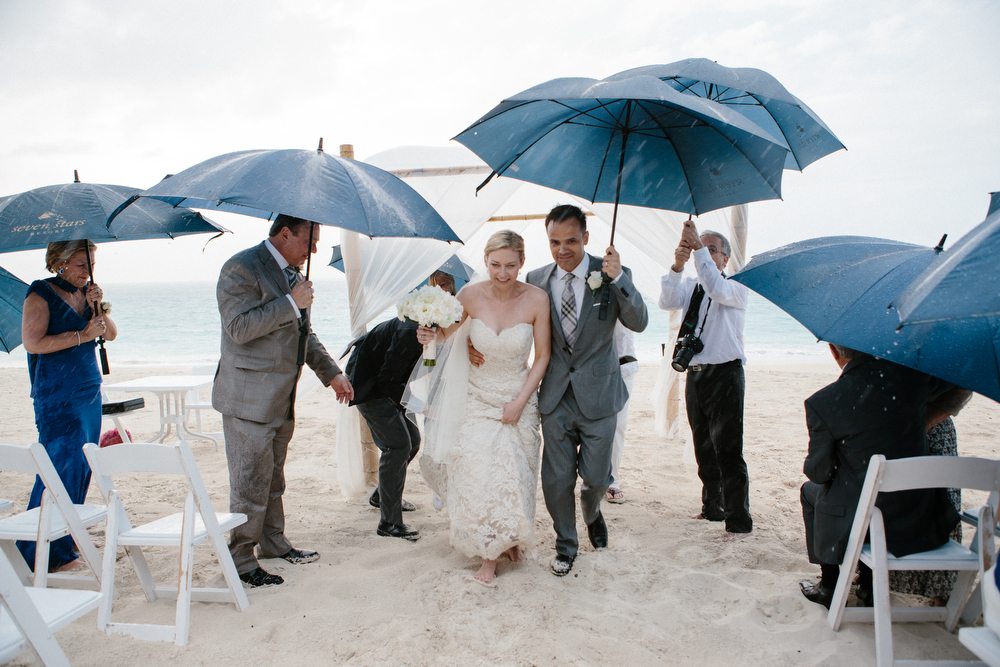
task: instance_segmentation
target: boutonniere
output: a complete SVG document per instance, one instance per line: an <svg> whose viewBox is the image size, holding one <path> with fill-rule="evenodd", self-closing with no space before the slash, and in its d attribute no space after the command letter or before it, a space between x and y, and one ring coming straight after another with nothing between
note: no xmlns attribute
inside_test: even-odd
<svg viewBox="0 0 1000 667"><path fill-rule="evenodd" d="M587 286L591 289L595 299L599 293L605 286L611 282L610 278L601 271L595 270L590 272L587 278ZM600 301L599 314L599 319L603 321L607 319L610 300L610 290L603 290Z"/></svg>
<svg viewBox="0 0 1000 667"><path fill-rule="evenodd" d="M609 281L607 276L601 271L596 270L589 273L587 280L587 285L593 292L597 292L599 290Z"/></svg>

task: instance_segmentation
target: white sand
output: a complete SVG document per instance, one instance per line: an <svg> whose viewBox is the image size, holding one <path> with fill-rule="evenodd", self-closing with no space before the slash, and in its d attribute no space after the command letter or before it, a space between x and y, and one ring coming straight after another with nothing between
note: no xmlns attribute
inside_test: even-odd
<svg viewBox="0 0 1000 667"><path fill-rule="evenodd" d="M332 391L317 389L300 399L298 424L286 468L287 534L296 546L321 551L320 562L297 567L276 559L262 564L286 578L284 586L249 591L250 608L242 613L222 604L194 603L190 644L185 648L97 633L93 614L57 633L74 665L111 665L382 664L752 664L785 665L873 663L874 649L871 626L847 624L838 634L827 628L823 609L802 599L796 581L818 574L806 560L798 496L806 438L802 400L838 375L833 362L809 367L753 365L748 369L745 452L750 471L754 533L730 542L720 524L691 520L700 508L700 488L693 468L682 461L683 441L658 438L653 432L653 413L645 397L651 393L655 367L646 364L640 372L623 463L626 505L605 505L611 547L599 553L590 549L581 523L582 549L571 575L561 580L547 571L555 539L538 490L537 547L520 566L502 563L495 590L469 581L476 564L448 547L447 516L432 510L430 492L413 465L405 493L419 508L404 518L424 535L417 544L374 535L378 514L363 500L343 501L336 483ZM0 369L0 405L5 441L26 442L36 437L24 369ZM958 419L960 453L997 458L1000 405L977 395ZM970 658L955 638L937 624L896 627L897 658ZM119 560L115 615L122 620L168 622L173 616L170 602L146 603L126 562ZM227 508L228 481L224 452L199 441L194 451L218 510ZM140 513L160 510L175 487L166 479L128 493ZM146 409L126 416L136 440L157 431L154 398L148 394ZM221 581L211 550L201 547L196 561L196 580ZM5 472L0 475L0 496L26 501L28 483ZM156 572L168 579L177 559L168 551L151 557ZM118 368L108 381L164 373L164 369ZM212 416L208 428L220 429L217 416Z"/></svg>

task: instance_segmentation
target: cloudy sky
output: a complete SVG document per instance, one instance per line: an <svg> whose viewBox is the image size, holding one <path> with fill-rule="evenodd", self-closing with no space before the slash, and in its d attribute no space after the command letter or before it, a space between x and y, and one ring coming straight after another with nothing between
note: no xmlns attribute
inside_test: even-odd
<svg viewBox="0 0 1000 667"><path fill-rule="evenodd" d="M252 148L313 148L321 135L331 153L339 143L354 143L359 159L399 145L442 145L505 97L553 77L570 76L601 78L624 69L694 57L767 70L818 113L848 147L808 167L804 173L785 172L783 200L750 205L750 254L800 239L831 234L864 234L933 245L945 231L955 240L985 216L988 192L1000 189L1000 78L996 44L1000 4L992 0L949 2L914 0L733 0L697 2L673 0L480 3L456 0L398 2L229 0L142 2L119 0L0 0L0 72L4 90L0 112L0 196L71 179L75 168L86 181L148 187L163 177L216 154ZM239 234L202 252L203 238L162 244L114 243L100 254L104 280L213 279L223 258L263 236L262 222L226 217ZM0 263L27 280L43 274L38 255L0 257Z"/></svg>

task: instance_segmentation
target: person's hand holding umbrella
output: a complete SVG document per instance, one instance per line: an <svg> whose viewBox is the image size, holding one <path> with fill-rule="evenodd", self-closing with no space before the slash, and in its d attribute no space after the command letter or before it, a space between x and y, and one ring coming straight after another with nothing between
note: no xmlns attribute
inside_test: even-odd
<svg viewBox="0 0 1000 667"><path fill-rule="evenodd" d="M621 258L614 246L609 246L606 251L605 255L603 259L602 268L603 273L609 277L610 281L615 281L622 272Z"/></svg>

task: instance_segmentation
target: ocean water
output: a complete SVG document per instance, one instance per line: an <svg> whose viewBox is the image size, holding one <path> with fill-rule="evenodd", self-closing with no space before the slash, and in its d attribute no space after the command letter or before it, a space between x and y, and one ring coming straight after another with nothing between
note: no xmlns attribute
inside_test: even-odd
<svg viewBox="0 0 1000 667"><path fill-rule="evenodd" d="M220 326L215 297L215 283L206 281L160 284L104 285L106 297L113 305L113 316L119 328L119 338L107 345L111 365L156 365L200 368L215 365L219 355ZM745 344L749 363L791 363L822 360L828 357L825 346L817 344L814 337L797 322L765 299L751 292L746 321ZM313 308L313 328L328 350L336 358L351 339L345 282L340 280L316 281L316 301ZM668 314L658 309L655 300L648 302L650 324L646 331L636 336L637 355L641 362L657 361L661 354L661 344L667 344L668 354L672 349L672 341L668 341ZM23 347L19 347L9 354L0 353L0 367L26 367L26 359ZM394 308L385 312L378 321L395 315Z"/></svg>

